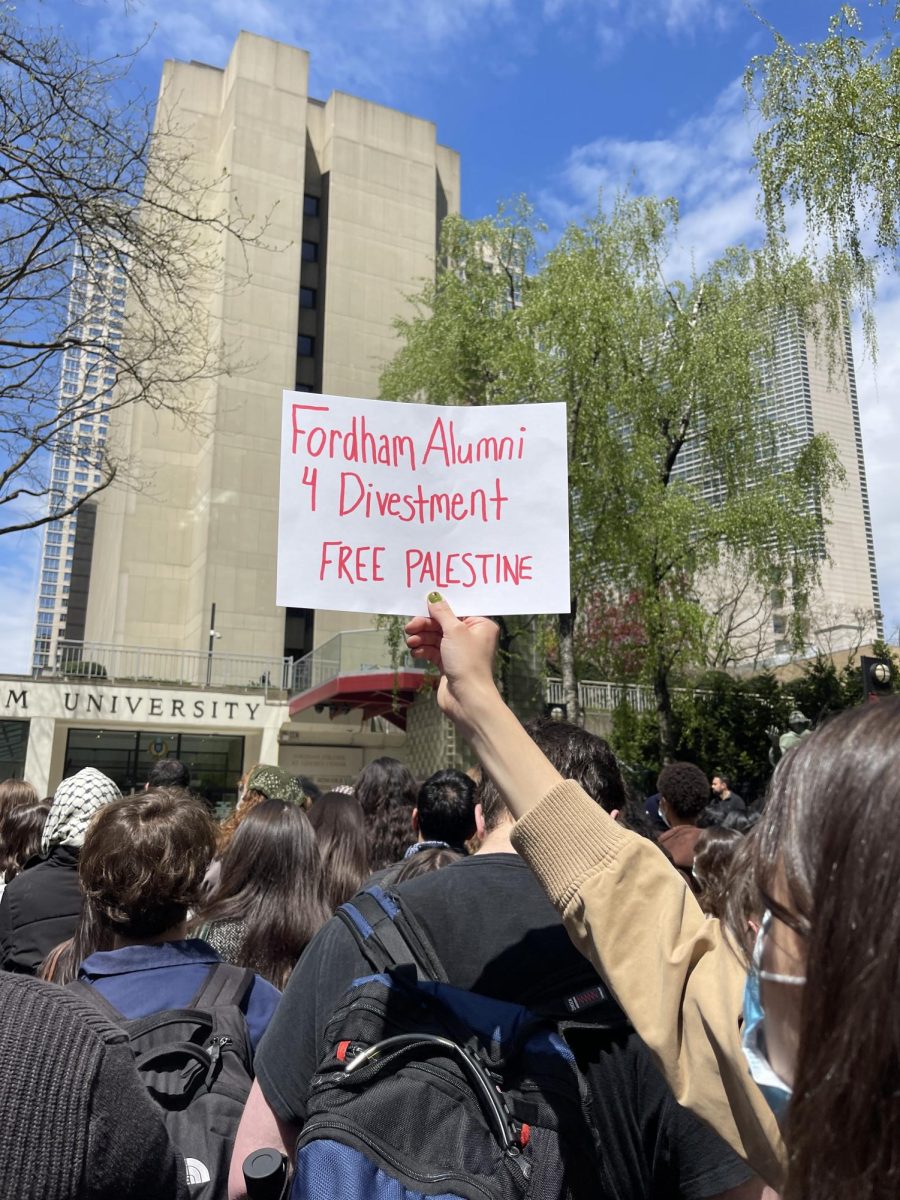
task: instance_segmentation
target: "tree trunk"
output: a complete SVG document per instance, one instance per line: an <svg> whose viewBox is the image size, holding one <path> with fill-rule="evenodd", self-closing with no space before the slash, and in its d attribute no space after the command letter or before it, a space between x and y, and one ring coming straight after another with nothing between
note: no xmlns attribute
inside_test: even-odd
<svg viewBox="0 0 900 1200"><path fill-rule="evenodd" d="M508 623L502 616L495 618L500 631L497 659L497 682L502 697L506 703L510 705L511 693L510 685L512 645L515 635L510 632Z"/></svg>
<svg viewBox="0 0 900 1200"><path fill-rule="evenodd" d="M676 755L674 717L669 682L669 671L667 665L658 659L654 672L653 683L656 706L661 755L664 763L672 761Z"/></svg>
<svg viewBox="0 0 900 1200"><path fill-rule="evenodd" d="M558 615L559 654L563 691L563 698L567 712L567 721L583 726L583 716L579 700L578 683L575 668L574 633L577 610L577 602L574 597L571 602L571 613Z"/></svg>

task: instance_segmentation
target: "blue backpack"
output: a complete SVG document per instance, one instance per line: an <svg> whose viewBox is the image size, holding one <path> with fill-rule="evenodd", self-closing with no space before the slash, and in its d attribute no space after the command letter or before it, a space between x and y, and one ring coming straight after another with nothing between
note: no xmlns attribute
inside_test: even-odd
<svg viewBox="0 0 900 1200"><path fill-rule="evenodd" d="M354 981L326 1026L322 1056L307 1097L307 1118L297 1143L290 1197L295 1200L416 1200L424 1196L453 1200L596 1200L601 1160L591 1120L591 1101L565 1034L574 1027L594 1029L626 1026L624 1015L598 985L540 1013L450 986L427 937L397 897L372 885L338 910L371 967L371 973ZM577 1015L589 1007L589 1022Z"/></svg>

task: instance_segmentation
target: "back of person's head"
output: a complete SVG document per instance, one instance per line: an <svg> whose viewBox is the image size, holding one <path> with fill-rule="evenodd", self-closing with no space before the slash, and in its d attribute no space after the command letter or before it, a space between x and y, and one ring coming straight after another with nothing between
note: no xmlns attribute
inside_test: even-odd
<svg viewBox="0 0 900 1200"><path fill-rule="evenodd" d="M354 784L355 793L361 804L368 826L371 865L377 871L400 859L410 840L411 815L416 801L418 789L415 779L405 765L396 759L384 756L374 759L361 771Z"/></svg>
<svg viewBox="0 0 900 1200"><path fill-rule="evenodd" d="M354 895L370 874L367 825L361 806L355 795L332 791L325 794L313 804L308 815L316 836L321 858L326 896L330 907L335 909Z"/></svg>
<svg viewBox="0 0 900 1200"><path fill-rule="evenodd" d="M626 790L615 754L605 740L572 723L542 717L528 721L524 726L525 730L561 775L576 782L607 812L620 811L626 806ZM495 786L486 773L482 772L476 798L482 807L486 831L490 832L509 819L506 808Z"/></svg>
<svg viewBox="0 0 900 1200"><path fill-rule="evenodd" d="M720 919L724 915L725 905L734 855L743 840L743 835L734 830L713 826L702 831L695 845L694 854L693 875L700 889L698 899L703 911Z"/></svg>
<svg viewBox="0 0 900 1200"><path fill-rule="evenodd" d="M776 920L795 932L806 951L792 1096L785 1128L789 1166L784 1200L886 1199L900 1194L900 1007L900 907L896 899L900 867L900 834L896 817L900 808L900 697L891 697L842 713L824 724L781 759L770 784L768 802L758 826L747 838L758 909L771 911ZM731 922L734 937L748 947L747 933Z"/></svg>
<svg viewBox="0 0 900 1200"><path fill-rule="evenodd" d="M189 790L191 781L190 772L187 766L178 760L174 759L161 759L152 767L148 777L147 788L169 788Z"/></svg>
<svg viewBox="0 0 900 1200"><path fill-rule="evenodd" d="M222 920L243 920L246 964L278 986L283 987L303 949L330 914L325 901L321 859L312 826L302 806L278 800L267 800L254 807L241 822L222 860L218 885L204 908L195 915L193 927Z"/></svg>
<svg viewBox="0 0 900 1200"><path fill-rule="evenodd" d="M6 812L20 806L32 806L38 803L39 799L36 789L27 781L11 778L0 781L0 824Z"/></svg>
<svg viewBox="0 0 900 1200"><path fill-rule="evenodd" d="M281 768L270 764L258 763L244 773L239 783L237 804L233 811L219 826L219 854L224 853L240 824L254 807L269 799L294 804L306 809L310 806L310 800L297 779Z"/></svg>
<svg viewBox="0 0 900 1200"><path fill-rule="evenodd" d="M443 868L463 860L464 855L454 850L443 847L434 847L419 851L401 863L390 877L390 884L398 884Z"/></svg>
<svg viewBox="0 0 900 1200"><path fill-rule="evenodd" d="M476 833L475 804L475 785L470 777L455 769L446 769L437 772L424 782L419 790L416 806L416 820L420 838L427 841L442 841L455 848L461 848Z"/></svg>
<svg viewBox="0 0 900 1200"><path fill-rule="evenodd" d="M94 816L87 831L79 862L79 873L85 898L93 905L99 920L122 939L136 942L153 939L181 924L198 899L204 876L215 849L216 827L201 801L180 790L159 789L140 793L105 806Z"/></svg>
<svg viewBox="0 0 900 1200"><path fill-rule="evenodd" d="M657 788L662 799L666 801L677 818L683 822L691 824L695 823L709 803L710 785L706 776L700 768L693 764L685 762L675 762L665 765L659 775L657 781Z"/></svg>
<svg viewBox="0 0 900 1200"><path fill-rule="evenodd" d="M31 858L39 854L43 829L51 805L47 800L28 804L19 804L8 809L0 819L0 881L9 882Z"/></svg>
<svg viewBox="0 0 900 1200"><path fill-rule="evenodd" d="M65 845L80 848L83 843L86 829L93 815L104 806L121 798L121 792L114 782L95 768L87 767L61 782L56 789L42 834L41 854L46 857L54 847Z"/></svg>

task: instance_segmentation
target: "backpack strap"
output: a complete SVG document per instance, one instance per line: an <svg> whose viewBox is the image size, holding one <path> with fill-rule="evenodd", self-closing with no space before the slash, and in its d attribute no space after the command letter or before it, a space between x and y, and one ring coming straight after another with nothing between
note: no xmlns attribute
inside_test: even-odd
<svg viewBox="0 0 900 1200"><path fill-rule="evenodd" d="M191 1009L235 1006L240 1008L254 983L255 975L253 971L247 968L241 968L225 962L214 963L196 994L186 1007Z"/></svg>
<svg viewBox="0 0 900 1200"><path fill-rule="evenodd" d="M79 978L69 982L66 987L100 1012L118 1028L122 1028L124 1022L128 1019L96 988Z"/></svg>
<svg viewBox="0 0 900 1200"><path fill-rule="evenodd" d="M365 958L376 971L381 972L400 967L415 968L417 979L447 983L447 976L431 943L421 926L404 907L400 898L376 885L364 889L337 910L337 915L353 935Z"/></svg>

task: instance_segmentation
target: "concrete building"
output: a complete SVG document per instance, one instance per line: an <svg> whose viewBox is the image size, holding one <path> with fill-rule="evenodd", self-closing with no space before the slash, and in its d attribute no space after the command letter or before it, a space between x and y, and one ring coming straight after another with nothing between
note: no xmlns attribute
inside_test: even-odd
<svg viewBox="0 0 900 1200"><path fill-rule="evenodd" d="M384 640L361 616L278 608L275 594L281 395L284 387L349 396L377 396L379 374L396 349L395 318L411 313L407 297L434 268L441 220L459 207L459 155L438 143L434 124L337 91L324 101L308 96L308 52L242 32L224 69L197 63L165 63L156 120L190 147L190 172L208 184L208 211L246 214L263 230L249 244L209 231L209 343L222 348L231 365L227 372L184 389L184 404L197 415L189 429L165 413L135 404L116 413L110 441L147 482L141 489L109 491L97 503L83 644L56 655L46 646L46 678L33 679L23 705L21 681L9 681L11 720L32 720L27 773L45 790L88 757L109 769L123 745L129 763L113 773L128 787L139 781L147 753L176 756L176 738L205 738L203 753L225 764L210 791L226 801L242 769L262 756L330 782L352 778L366 759L401 743ZM308 705L287 702L299 690L315 694ZM263 703L252 722L246 714L262 693ZM315 651L294 676L291 664ZM422 678L419 670L406 680L413 691ZM209 689L220 689L215 711Z"/></svg>

